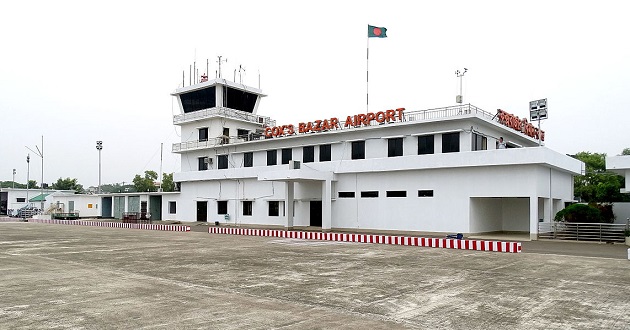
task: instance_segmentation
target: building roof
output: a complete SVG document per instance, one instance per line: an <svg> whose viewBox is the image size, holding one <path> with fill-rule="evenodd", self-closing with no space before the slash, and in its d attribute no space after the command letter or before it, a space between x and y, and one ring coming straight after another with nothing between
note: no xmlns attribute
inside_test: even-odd
<svg viewBox="0 0 630 330"><path fill-rule="evenodd" d="M44 201L46 200L46 196L50 195L48 194L41 194L29 199L29 202L39 202Z"/></svg>

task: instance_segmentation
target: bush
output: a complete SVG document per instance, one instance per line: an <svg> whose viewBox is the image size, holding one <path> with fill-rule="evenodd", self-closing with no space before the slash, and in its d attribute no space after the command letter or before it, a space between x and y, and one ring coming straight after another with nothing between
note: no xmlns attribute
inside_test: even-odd
<svg viewBox="0 0 630 330"><path fill-rule="evenodd" d="M607 223L613 223L616 218L613 212L613 205L609 203L600 204L596 203L589 203L589 206L597 208L600 212L602 216L602 222Z"/></svg>
<svg viewBox="0 0 630 330"><path fill-rule="evenodd" d="M575 223L600 223L604 222L604 218L601 212L598 208L592 206L581 204L573 204L558 212L555 217L555 221L563 221Z"/></svg>

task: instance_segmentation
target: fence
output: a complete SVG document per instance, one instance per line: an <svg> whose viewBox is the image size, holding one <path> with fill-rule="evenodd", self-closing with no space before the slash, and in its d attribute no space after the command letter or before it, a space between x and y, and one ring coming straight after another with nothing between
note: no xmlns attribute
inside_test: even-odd
<svg viewBox="0 0 630 330"><path fill-rule="evenodd" d="M624 230L628 227L624 224L592 223L574 223L560 222L548 223L539 223L538 230L538 238L543 239L570 240L577 241L615 242L625 242Z"/></svg>

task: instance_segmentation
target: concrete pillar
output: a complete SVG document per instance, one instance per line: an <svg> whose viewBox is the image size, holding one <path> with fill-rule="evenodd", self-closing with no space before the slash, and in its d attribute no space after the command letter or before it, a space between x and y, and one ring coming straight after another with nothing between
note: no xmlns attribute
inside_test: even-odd
<svg viewBox="0 0 630 330"><path fill-rule="evenodd" d="M529 205L530 233L530 239L533 240L537 240L538 228L538 220L539 212L538 201L538 197L534 196L530 196L529 201Z"/></svg>
<svg viewBox="0 0 630 330"><path fill-rule="evenodd" d="M327 179L322 182L322 230L327 231L331 230L332 226L332 181Z"/></svg>
<svg viewBox="0 0 630 330"><path fill-rule="evenodd" d="M294 181L286 181L286 195L285 199L286 215L286 224L285 226L287 230L292 230L294 225L294 220L293 216L294 212Z"/></svg>

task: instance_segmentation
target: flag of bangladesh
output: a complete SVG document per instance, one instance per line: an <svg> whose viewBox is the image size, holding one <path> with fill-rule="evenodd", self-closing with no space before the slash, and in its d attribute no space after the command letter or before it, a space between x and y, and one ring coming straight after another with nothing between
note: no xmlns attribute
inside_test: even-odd
<svg viewBox="0 0 630 330"><path fill-rule="evenodd" d="M388 36L386 35L387 29L383 27L379 27L368 25L368 38L385 38Z"/></svg>

